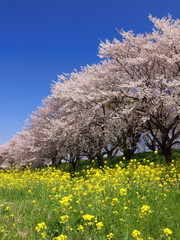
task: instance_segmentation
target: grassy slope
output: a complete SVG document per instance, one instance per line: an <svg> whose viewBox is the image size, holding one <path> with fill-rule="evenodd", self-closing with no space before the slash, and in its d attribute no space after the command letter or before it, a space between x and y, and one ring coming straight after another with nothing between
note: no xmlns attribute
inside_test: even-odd
<svg viewBox="0 0 180 240"><path fill-rule="evenodd" d="M155 154L152 152L144 152L140 153L137 153L133 155L132 159L136 159L140 162L142 163L144 158L150 161L151 162L164 164L165 162L164 156L161 154ZM78 164L76 172L77 171L81 171L91 167L94 168L98 168L98 165L96 161L92 162L88 160L84 161L82 161ZM126 162L123 160L123 156L116 156L118 157L114 157L112 160L104 159L107 161L106 165L110 167L113 167L121 161ZM74 172L71 165L68 163L64 163L60 165L60 169L64 171L73 172ZM174 149L173 152L173 160L177 161L180 160L180 149Z"/></svg>

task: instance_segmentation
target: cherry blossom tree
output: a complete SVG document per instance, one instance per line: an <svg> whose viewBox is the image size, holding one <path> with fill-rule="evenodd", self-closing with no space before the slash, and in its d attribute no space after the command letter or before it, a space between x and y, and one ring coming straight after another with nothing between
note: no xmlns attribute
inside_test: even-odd
<svg viewBox="0 0 180 240"><path fill-rule="evenodd" d="M180 20L173 20L170 15L166 18L158 19L150 16L150 20L154 23L155 28L152 33L134 35L132 31L127 32L121 31L120 33L124 40L120 41L115 38L112 43L108 40L105 42L100 44L100 57L108 59L110 64L119 65L118 72L122 74L119 78L119 94L117 94L117 99L123 99L129 100L129 104L126 105L127 111L135 113L141 116L143 120L147 123L148 129L160 148L165 157L167 162L171 162L171 148L176 143L179 136L179 120L180 104L179 100L180 60ZM158 136L154 133L158 131ZM113 65L111 69L115 69Z"/></svg>
<svg viewBox="0 0 180 240"><path fill-rule="evenodd" d="M151 33L139 34L135 34L131 31L120 31L121 39L114 39L112 42L108 40L100 43L99 51L99 55L102 60L99 64L95 64L90 66L82 67L80 72L76 71L69 74L60 75L58 81L53 84L51 90L51 95L44 99L42 106L37 109L32 115L23 132L8 142L5 146L0 148L1 159L7 159L15 161L18 159L22 162L26 163L34 159L34 164L42 164L47 158L54 166L58 166L63 160L68 162L76 169L78 162L85 157L91 159L97 159L99 166L104 166L104 156L112 157L120 150L129 160L135 151L142 135L146 136L148 146L153 150L158 147L164 155L167 163L171 162L172 158L171 150L174 145L179 143L180 123L179 125L180 103L180 85L180 20L173 20L171 16L165 18L159 19L149 16L150 19L155 26Z"/></svg>

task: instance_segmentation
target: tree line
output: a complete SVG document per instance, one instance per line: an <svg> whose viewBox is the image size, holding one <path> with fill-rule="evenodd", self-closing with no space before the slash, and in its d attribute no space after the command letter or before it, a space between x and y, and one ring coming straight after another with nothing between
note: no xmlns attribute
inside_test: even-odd
<svg viewBox="0 0 180 240"><path fill-rule="evenodd" d="M135 34L131 31L119 31L120 39L106 40L99 45L99 56L101 60L98 64L83 66L80 71L76 71L58 76L58 81L51 86L51 94L43 100L43 104L32 114L23 131L19 133L5 144L0 147L0 163L3 164L19 166L21 164L26 165L30 163L36 166L42 165L46 162L50 161L52 165L57 167L62 161L68 161L75 169L82 158L95 159L100 166L104 167L104 156L111 158L121 151L128 161L137 149L138 145L142 140L151 151L159 150L164 155L167 163L172 161L172 148L179 145L180 123L180 50L180 19L173 20L171 16L164 17L160 19L149 16L154 26L151 33Z"/></svg>

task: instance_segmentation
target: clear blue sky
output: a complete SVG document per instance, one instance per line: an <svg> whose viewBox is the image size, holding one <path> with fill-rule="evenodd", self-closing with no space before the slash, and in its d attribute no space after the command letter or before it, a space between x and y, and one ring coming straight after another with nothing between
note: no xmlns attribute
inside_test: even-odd
<svg viewBox="0 0 180 240"><path fill-rule="evenodd" d="M50 85L53 80L57 80L57 75L67 72L72 72L74 68L79 69L79 67L88 64L97 63L99 60L97 56L99 41L108 38L118 37L117 29L133 30L137 33L151 31L152 25L148 19L148 14L161 18L169 13L175 18L180 18L180 0L74 0L0 0L0 114L0 144L3 144L20 131L24 125L24 121L41 103L42 98L50 94Z"/></svg>

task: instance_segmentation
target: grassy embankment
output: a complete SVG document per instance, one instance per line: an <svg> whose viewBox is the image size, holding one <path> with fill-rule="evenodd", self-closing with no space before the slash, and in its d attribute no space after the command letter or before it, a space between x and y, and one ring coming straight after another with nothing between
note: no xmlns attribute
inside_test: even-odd
<svg viewBox="0 0 180 240"><path fill-rule="evenodd" d="M39 170L32 172L28 169L24 171L16 170L0 171L0 240L37 240L41 239L70 240L146 240L165 240L169 239L176 240L180 240L180 228L179 224L180 214L179 182L178 177L180 177L179 170L180 151L176 150L174 153L174 160L171 166L166 166L163 162L163 157L152 153L144 153L138 154L128 163L121 161L120 157L113 159L103 170L97 169L95 162L90 163L86 161L81 162L76 173L68 172L69 167L66 163L60 167L67 171L57 170L51 168Z"/></svg>

